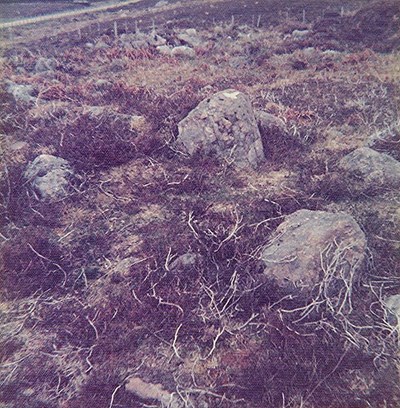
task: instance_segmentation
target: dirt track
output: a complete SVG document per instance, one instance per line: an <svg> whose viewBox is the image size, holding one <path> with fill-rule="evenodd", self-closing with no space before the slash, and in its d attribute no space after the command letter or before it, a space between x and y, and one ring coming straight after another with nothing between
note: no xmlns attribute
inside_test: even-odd
<svg viewBox="0 0 400 408"><path fill-rule="evenodd" d="M53 13L34 17L26 18L19 20L15 20L3 23L0 23L0 29L23 26L25 25L48 21L61 19L67 17L74 17L87 14L115 9L134 4L145 2L149 3L149 1L143 0L126 0L116 3L116 2L103 4L100 6L95 6L88 8L76 10Z"/></svg>

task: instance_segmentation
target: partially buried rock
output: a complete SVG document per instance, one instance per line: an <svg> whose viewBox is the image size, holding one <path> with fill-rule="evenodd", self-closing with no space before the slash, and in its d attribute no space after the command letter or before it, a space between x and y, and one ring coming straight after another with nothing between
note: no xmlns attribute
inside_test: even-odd
<svg viewBox="0 0 400 408"><path fill-rule="evenodd" d="M279 135L283 137L287 137L287 131L285 122L276 116L266 112L262 111L256 111L255 115L260 132L267 142L271 135Z"/></svg>
<svg viewBox="0 0 400 408"><path fill-rule="evenodd" d="M363 147L355 150L346 156L340 161L339 166L349 180L348 189L355 191L366 191L371 189L396 188L400 187L400 162L385 153L380 153L368 147Z"/></svg>
<svg viewBox="0 0 400 408"><path fill-rule="evenodd" d="M126 391L133 393L143 400L155 400L159 402L162 407L177 408L183 407L183 405L176 395L165 390L161 384L155 384L148 382L143 381L140 377L133 377L128 380L125 386Z"/></svg>
<svg viewBox="0 0 400 408"><path fill-rule="evenodd" d="M207 154L213 154L231 164L235 164L239 167L251 167L255 168L264 161L264 152L260 134L249 98L241 92L231 89L216 93L211 97L204 100L178 124L179 135L177 141L178 148L191 156L197 153Z"/></svg>
<svg viewBox="0 0 400 408"><path fill-rule="evenodd" d="M173 260L169 266L169 269L175 271L182 271L186 269L190 269L195 267L201 260L202 259L201 255L192 252L188 252L184 254L179 256L175 259Z"/></svg>
<svg viewBox="0 0 400 408"><path fill-rule="evenodd" d="M300 210L286 217L285 221L279 226L269 243L263 250L261 258L265 265L265 274L270 277L282 288L286 290L308 294L318 285L326 291L333 292L344 286L351 288L358 276L365 257L367 244L365 235L355 220L349 215L345 213L333 213L322 211Z"/></svg>
<svg viewBox="0 0 400 408"><path fill-rule="evenodd" d="M46 154L42 154L34 159L27 167L24 176L30 184L40 200L55 200L64 198L68 193L69 180L73 173L71 168L66 160L59 157Z"/></svg>

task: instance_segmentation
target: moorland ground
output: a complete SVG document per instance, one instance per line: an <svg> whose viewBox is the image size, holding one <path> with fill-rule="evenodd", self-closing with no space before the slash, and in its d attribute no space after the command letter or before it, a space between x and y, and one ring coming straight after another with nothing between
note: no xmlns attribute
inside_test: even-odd
<svg viewBox="0 0 400 408"><path fill-rule="evenodd" d="M339 160L354 149L367 145L400 160L398 107L400 98L399 9L397 2L350 1L343 5L334 0L244 1L188 1L155 7L156 1L112 11L18 27L2 32L1 141L2 145L1 218L1 403L6 407L136 407L169 405L163 400L141 398L126 386L134 376L150 384L160 384L171 396L170 407L396 407L399 403L397 333L389 323L383 299L399 292L399 192L389 186L359 191L337 169ZM294 322L290 311L297 308L263 277L259 253L285 216L303 208L352 214L368 238L368 258L352 297L352 311L343 319L327 314ZM189 158L176 150L177 124L205 98L230 87L249 95L253 108L273 114L284 122L288 133L262 135L266 160L258 169L244 169L201 153ZM28 163L42 153L67 158L75 173L67 196L55 201L39 200L23 175ZM192 57L163 55L151 43L134 48L127 39L156 33L170 44L179 45L178 32L194 27L202 40ZM33 92L25 101L10 94L10 83L30 86ZM195 257L194 263L180 271L171 267L174 260L188 253ZM39 59L54 61L44 71L37 68Z"/></svg>

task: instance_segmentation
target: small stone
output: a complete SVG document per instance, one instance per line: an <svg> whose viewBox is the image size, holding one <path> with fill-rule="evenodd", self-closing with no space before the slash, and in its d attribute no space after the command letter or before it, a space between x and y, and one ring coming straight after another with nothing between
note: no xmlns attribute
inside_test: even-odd
<svg viewBox="0 0 400 408"><path fill-rule="evenodd" d="M68 193L69 179L73 173L68 161L59 157L46 154L42 154L34 159L28 166L24 174L25 179L28 181L40 200L54 200L64 198Z"/></svg>
<svg viewBox="0 0 400 408"><path fill-rule="evenodd" d="M94 46L95 49L106 49L110 47L108 44L101 40L99 40Z"/></svg>
<svg viewBox="0 0 400 408"><path fill-rule="evenodd" d="M182 57L186 58L193 59L196 57L196 53L194 49L187 46L177 46L179 47L174 47L171 52L171 55L175 57Z"/></svg>
<svg viewBox="0 0 400 408"><path fill-rule="evenodd" d="M386 308L388 313L388 323L394 327L398 327L400 332L400 294L396 294L396 295L389 296L384 302Z"/></svg>
<svg viewBox="0 0 400 408"><path fill-rule="evenodd" d="M35 65L34 69L35 73L41 73L55 70L57 66L57 61L53 58L46 58L42 57L40 58L39 58Z"/></svg>
<svg viewBox="0 0 400 408"><path fill-rule="evenodd" d="M169 4L169 2L165 0L160 0L162 1L157 2L154 7L157 8L163 7Z"/></svg>
<svg viewBox="0 0 400 408"><path fill-rule="evenodd" d="M172 48L166 45L164 45L156 47L156 49L159 53L159 54L167 56L172 56Z"/></svg>
<svg viewBox="0 0 400 408"><path fill-rule="evenodd" d="M173 260L169 266L170 271L182 271L186 269L189 269L194 267L201 261L202 257L198 254L191 252L189 252L179 256L175 259Z"/></svg>
<svg viewBox="0 0 400 408"><path fill-rule="evenodd" d="M201 45L202 44L202 40L198 33L196 29L188 29L184 31L177 34L177 39L190 46L191 47L197 47Z"/></svg>
<svg viewBox="0 0 400 408"><path fill-rule="evenodd" d="M163 406L171 408L179 408L184 407L179 400L174 394L169 392L165 390L161 384L155 384L143 381L140 377L133 377L128 380L125 386L126 391L131 392L138 396L140 398L146 400L155 400L159 402Z"/></svg>
<svg viewBox="0 0 400 408"><path fill-rule="evenodd" d="M291 35L295 38L300 39L304 38L310 34L310 30L305 30L307 29L301 30L296 29L296 30L293 31Z"/></svg>

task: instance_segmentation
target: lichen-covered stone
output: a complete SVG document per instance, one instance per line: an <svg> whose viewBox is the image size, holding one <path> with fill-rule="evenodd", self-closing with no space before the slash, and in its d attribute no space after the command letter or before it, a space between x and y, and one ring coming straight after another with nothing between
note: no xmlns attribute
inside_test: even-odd
<svg viewBox="0 0 400 408"><path fill-rule="evenodd" d="M187 154L193 155L199 152L206 154L213 154L229 163L242 167L256 167L265 160L261 137L249 98L243 93L233 89L229 89L217 93L203 101L178 124L179 133L177 141L178 147Z"/></svg>

